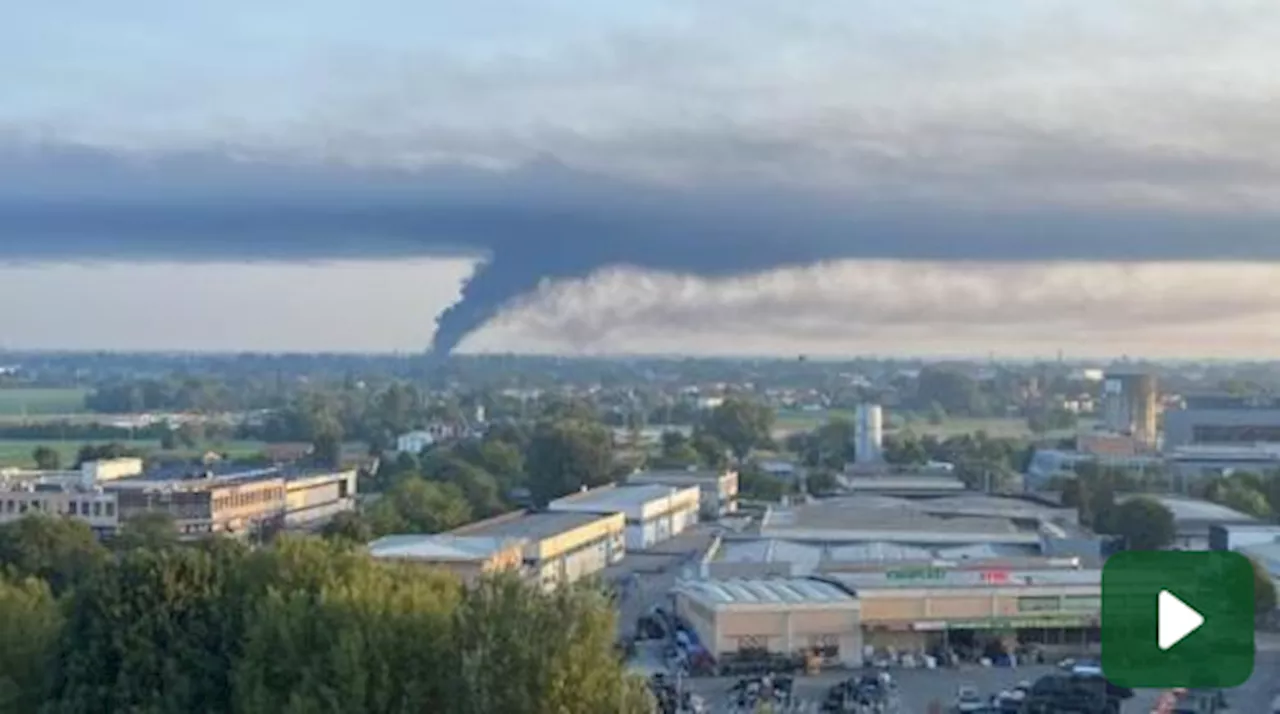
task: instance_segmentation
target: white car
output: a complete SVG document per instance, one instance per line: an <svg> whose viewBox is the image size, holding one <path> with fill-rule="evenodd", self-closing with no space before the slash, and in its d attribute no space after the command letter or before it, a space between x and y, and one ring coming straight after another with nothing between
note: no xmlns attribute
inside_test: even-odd
<svg viewBox="0 0 1280 714"><path fill-rule="evenodd" d="M987 705L981 696L976 687L966 685L958 688L954 709L957 714L970 714L976 712L980 712L987 708Z"/></svg>

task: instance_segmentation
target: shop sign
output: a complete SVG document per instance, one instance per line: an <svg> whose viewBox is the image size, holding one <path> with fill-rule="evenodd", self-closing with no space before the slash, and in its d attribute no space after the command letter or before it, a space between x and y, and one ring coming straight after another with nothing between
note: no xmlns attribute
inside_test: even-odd
<svg viewBox="0 0 1280 714"><path fill-rule="evenodd" d="M1003 584L1009 582L1009 572L1006 570L989 570L987 571L981 571L980 578L983 583L992 584Z"/></svg>
<svg viewBox="0 0 1280 714"><path fill-rule="evenodd" d="M991 618L982 620L962 621L947 622L947 629L1004 629L1080 627L1093 626L1097 624L1097 618L1085 616L1075 615L1060 617L1022 618Z"/></svg>
<svg viewBox="0 0 1280 714"><path fill-rule="evenodd" d="M923 567L917 568L906 568L894 570L890 570L885 573L886 577L891 580L918 580L939 581L947 579L947 571L941 568Z"/></svg>

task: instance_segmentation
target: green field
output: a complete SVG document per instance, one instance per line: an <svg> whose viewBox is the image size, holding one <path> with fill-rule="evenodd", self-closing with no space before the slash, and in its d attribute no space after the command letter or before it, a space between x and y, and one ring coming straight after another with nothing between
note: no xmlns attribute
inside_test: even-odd
<svg viewBox="0 0 1280 714"><path fill-rule="evenodd" d="M87 443L108 443L108 441L72 441L6 440L0 439L0 467L20 467L29 468L35 466L30 456L37 446L49 446L59 452L63 467L68 468L74 464L76 455L81 446ZM217 444L210 444L203 448L161 451L158 440L134 440L121 442L150 456L166 456L174 458L195 458L208 451L225 453L234 458L251 456L260 452L264 446L263 442L253 441L234 441Z"/></svg>
<svg viewBox="0 0 1280 714"><path fill-rule="evenodd" d="M65 415L83 413L85 409L85 397L88 390L76 388L0 388L0 416L19 417L23 415L36 416Z"/></svg>

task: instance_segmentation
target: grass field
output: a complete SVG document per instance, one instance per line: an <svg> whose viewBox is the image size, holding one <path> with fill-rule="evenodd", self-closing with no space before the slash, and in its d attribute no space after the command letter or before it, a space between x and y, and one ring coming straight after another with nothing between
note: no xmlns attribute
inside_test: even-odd
<svg viewBox="0 0 1280 714"><path fill-rule="evenodd" d="M87 390L76 388L0 388L0 416L20 417L25 414L29 416L44 416L77 414L85 411L85 398Z"/></svg>
<svg viewBox="0 0 1280 714"><path fill-rule="evenodd" d="M49 446L59 452L63 466L68 468L74 464L76 455L81 446L87 443L108 443L104 441L83 442L79 441L0 440L0 467L22 467L29 468L35 466L30 456L37 446ZM161 452L158 440L134 440L121 442L148 455L161 455L176 458L195 458L210 450L228 454L232 457L245 457L254 455L263 449L264 443L256 441L235 441L219 444L211 444L199 449L181 449Z"/></svg>

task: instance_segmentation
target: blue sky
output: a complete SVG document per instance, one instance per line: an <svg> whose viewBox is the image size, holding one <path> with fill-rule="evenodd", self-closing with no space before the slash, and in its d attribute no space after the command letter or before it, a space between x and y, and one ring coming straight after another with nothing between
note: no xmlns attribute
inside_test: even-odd
<svg viewBox="0 0 1280 714"><path fill-rule="evenodd" d="M811 289L850 276L886 280L872 260L1022 261L1026 274L969 270L960 262L933 267L961 286L983 281L985 312L940 339L1015 347L1026 328L995 305L1024 302L1038 275L1069 276L1055 300L1036 294L1037 311L1073 320L1075 267L1033 264L1092 258L1098 275L1117 275L1114 260L1180 263L1143 273L1168 285L1112 297L1167 327L1232 287L1205 259L1274 259L1280 240L1269 238L1280 181L1280 74L1280 6L1265 1L1135 0L1112 4L1057 0L814 0L798 3L733 0L466 2L239 0L196 4L66 1L17 5L0 29L0 283L31 280L34 259L48 280L74 280L61 263L110 261L117 291L145 290L148 274L138 258L180 265L216 258L224 276L244 265L248 283L268 256L321 272L341 258L372 282L389 278L387 256L429 259L449 247L508 257L472 286L489 303L455 327L488 348L601 349L602 326L624 323L599 297L602 284L626 291L653 345L707 334L697 315L722 325L749 285L782 312L806 309L819 329L771 330L784 353L798 340L824 350L862 350L888 338L852 339L882 329L874 315L850 315L838 294ZM412 263L432 288L407 336L403 319L371 322L336 339L267 310L245 335L227 334L228 347L275 346L260 337L347 349L424 343L463 279L456 262ZM938 343L937 305L861 295L906 326L891 339L906 347ZM28 346L50 342L35 311L0 318L0 329ZM1096 337L1107 349L1178 350L1165 336L1133 339L1105 330ZM115 201L99 212L38 214L38 206L71 196ZM241 208L253 202L291 207L248 231ZM1255 290L1231 309L1269 316L1273 298ZM1220 346L1242 354L1259 347L1237 324ZM389 313L406 298L386 293L351 314ZM111 346L150 345L152 337L121 325ZM972 217L995 211L1022 216L991 231ZM1173 312L1159 295L1205 286ZM301 295L317 273L281 271ZM185 297L215 311L222 298L210 293ZM672 302L654 291L675 285L687 299ZM610 270L629 266L649 277L619 277ZM329 213L347 212L320 232Z"/></svg>

